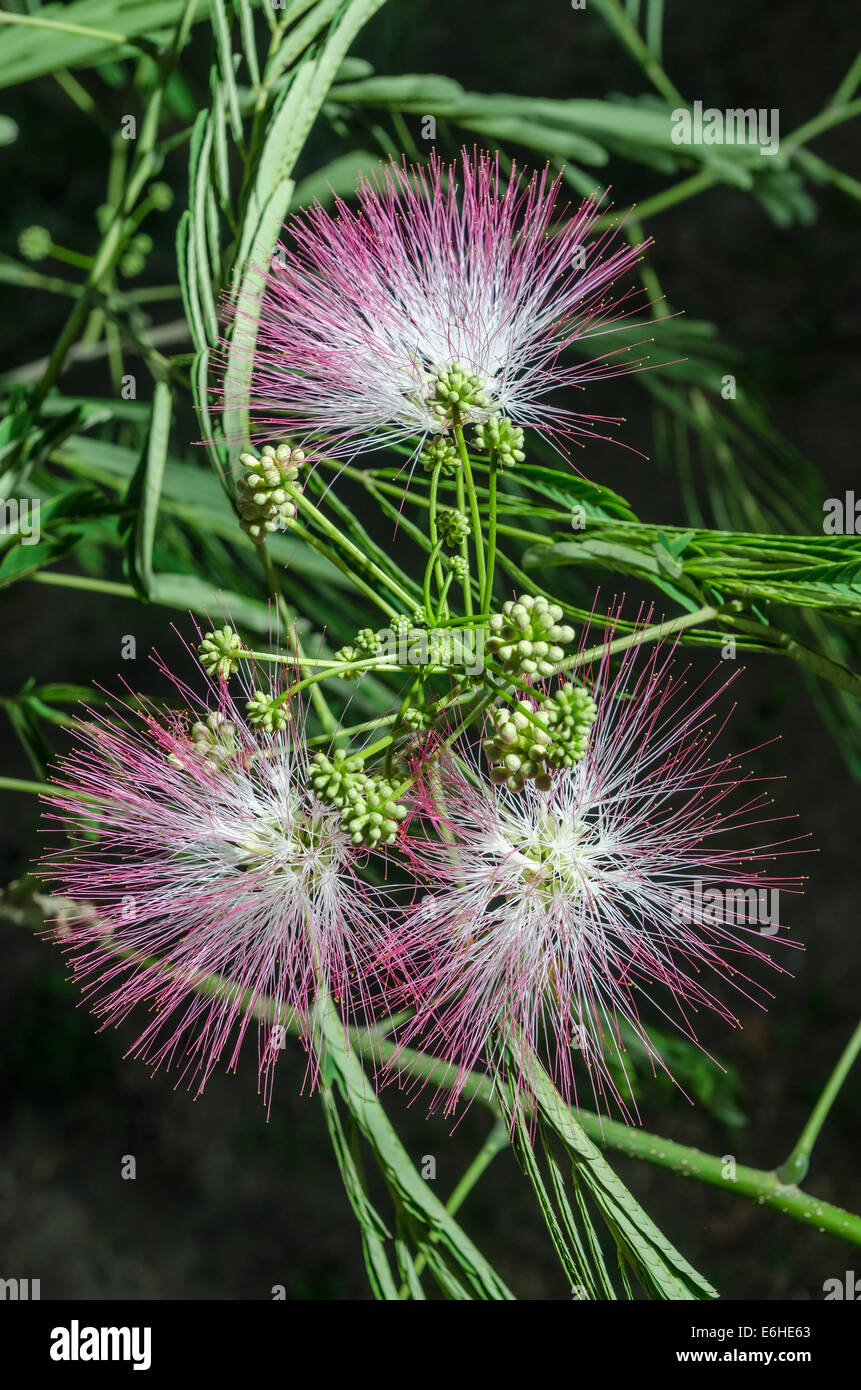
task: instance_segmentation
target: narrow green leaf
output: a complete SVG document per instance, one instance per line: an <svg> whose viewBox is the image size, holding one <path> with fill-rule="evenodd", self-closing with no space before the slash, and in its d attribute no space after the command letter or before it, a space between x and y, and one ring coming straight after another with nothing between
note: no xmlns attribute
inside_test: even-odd
<svg viewBox="0 0 861 1390"><path fill-rule="evenodd" d="M153 580L152 553L166 461L172 410L172 400L170 388L166 382L158 382L155 387L149 436L140 479L133 480L132 486L138 508L134 548L134 573L145 595L150 596Z"/></svg>

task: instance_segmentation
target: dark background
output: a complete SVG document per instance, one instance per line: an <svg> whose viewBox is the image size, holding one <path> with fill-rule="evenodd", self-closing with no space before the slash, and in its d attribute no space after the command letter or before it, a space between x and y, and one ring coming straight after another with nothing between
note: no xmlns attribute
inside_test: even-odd
<svg viewBox="0 0 861 1390"><path fill-rule="evenodd" d="M304 1061L296 1049L282 1054L270 1122L256 1093L253 1038L236 1076L215 1075L195 1103L167 1077L122 1057L135 1029L95 1036L54 948L21 927L3 924L0 1186L0 1275L42 1279L42 1297L267 1298L276 1283L292 1298L368 1298L358 1234L330 1152L318 1100L299 1095ZM788 662L753 656L735 690L740 705L726 741L737 749L780 735L755 761L759 772L788 775L777 791L777 810L799 817L820 853L794 869L812 874L805 899L792 901L785 916L807 953L792 953L793 979L775 977L770 1013L743 1011L740 1031L701 1018L702 1043L741 1072L747 1128L731 1130L677 1094L649 1092L643 1124L674 1139L766 1168L786 1157L857 1018L857 789ZM826 191L817 224L779 232L752 198L721 187L654 219L652 261L673 307L716 322L724 339L745 351L750 377L766 394L775 424L822 471L832 496L861 483L857 463L859 217L857 204ZM596 16L555 0L542 6L445 0L411 6L392 0L353 47L380 71L445 72L472 88L564 97L640 92L643 80ZM713 106L779 107L782 132L809 118L836 87L860 45L857 3L778 3L755 10L744 0L693 6L672 0L666 7L664 64L686 96ZM853 1248L734 1197L612 1155L621 1176L664 1230L728 1298L821 1298L823 1281L858 1263ZM0 693L15 693L26 678L112 684L118 674L145 690L159 688L145 654L175 649L167 610L23 583L0 594L3 647ZM92 210L103 198L106 146L47 78L8 94L22 137L4 153L3 247L13 253L19 230L33 222L49 225L56 240L82 249L95 243ZM464 1223L521 1298L568 1298L567 1285L513 1158L504 1152L463 1209ZM447 1196L481 1142L490 1120L476 1108L456 1126L388 1092L387 1106L412 1156L436 1155L440 1196ZM857 1210L861 1204L858 1156L861 1073L847 1082L817 1146L807 1185L819 1196ZM577 464L627 497L643 520L683 521L672 475L626 450L596 445ZM51 298L9 294L0 329L4 367L48 353L67 306ZM33 799L3 794L3 882L21 873L39 852ZM644 393L625 379L600 388L595 407L626 416L625 440L649 453L650 421ZM857 127L848 125L828 135L826 158L857 177L861 174ZM640 168L615 164L614 199L621 204L661 186ZM105 391L103 369L75 368L62 383L69 392ZM154 279L174 279L171 239L162 233L149 263ZM28 778L27 762L4 724L3 772ZM177 191L174 221L183 198L183 158L164 172ZM138 637L135 670L118 655L124 634ZM120 1180L122 1157L137 1159L136 1181ZM124 113L123 95L105 93L106 107ZM705 671L714 656L694 651L692 659Z"/></svg>

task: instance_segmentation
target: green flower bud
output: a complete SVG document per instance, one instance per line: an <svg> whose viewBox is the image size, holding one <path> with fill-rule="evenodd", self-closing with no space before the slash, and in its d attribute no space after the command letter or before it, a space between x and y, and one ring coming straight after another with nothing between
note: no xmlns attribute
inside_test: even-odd
<svg viewBox="0 0 861 1390"><path fill-rule="evenodd" d="M363 758L336 749L330 756L317 753L310 764L310 782L320 803L340 811L341 825L354 844L372 848L393 843L399 824L406 816L406 807L395 800L394 789L388 781L365 774L363 770Z"/></svg>
<svg viewBox="0 0 861 1390"><path fill-rule="evenodd" d="M190 732L192 743L205 759L221 766L225 765L237 749L235 724L219 711L207 715L205 719L194 723ZM173 759L181 766L181 760Z"/></svg>
<svg viewBox="0 0 861 1390"><path fill-rule="evenodd" d="M172 205L174 196L170 185L162 181L156 181L150 185L148 192L150 200L157 211L168 211Z"/></svg>
<svg viewBox="0 0 861 1390"><path fill-rule="evenodd" d="M433 472L437 465L441 465L441 472L443 476L452 476L460 465L460 457L456 446L449 438L439 435L427 440L420 453L419 458L422 465L428 472Z"/></svg>
<svg viewBox="0 0 861 1390"><path fill-rule="evenodd" d="M520 700L512 706L501 706L490 711L488 717L489 732L483 743L483 750L488 760L491 781L519 792L529 779L542 791L552 786L552 774L564 768L574 767L587 752L591 727L596 717L596 704L586 689L567 683L537 703L529 699Z"/></svg>
<svg viewBox="0 0 861 1390"><path fill-rule="evenodd" d="M597 713L597 708L592 697L586 689L569 683L559 687L556 692L542 703L541 714L551 733L551 744L547 754L547 763L555 769L575 766L587 752L591 728Z"/></svg>
<svg viewBox="0 0 861 1390"><path fill-rule="evenodd" d="M304 451L282 444L276 447L264 446L259 457L249 452L239 456L244 471L237 482L237 501L241 527L257 544L261 544L269 533L283 529L296 514L296 503L286 489L287 485L296 486L301 466L305 460Z"/></svg>
<svg viewBox="0 0 861 1390"><path fill-rule="evenodd" d="M429 397L433 413L441 423L449 424L456 416L461 419L472 410L486 410L490 408L491 401L487 383L483 378L472 371L464 363L454 362L450 366L438 368L431 376Z"/></svg>
<svg viewBox="0 0 861 1390"><path fill-rule="evenodd" d="M526 455L523 449L524 437L523 430L505 417L497 414L476 425L474 438L476 447L487 454L495 454L500 467L510 467L525 460Z"/></svg>
<svg viewBox="0 0 861 1390"><path fill-rule="evenodd" d="M376 632L369 628L364 628L359 631L354 641L355 647L361 656L370 658L378 653L380 646L380 640Z"/></svg>
<svg viewBox="0 0 861 1390"><path fill-rule="evenodd" d="M243 649L243 643L237 632L228 625L205 634L197 649L202 668L210 676L216 676L223 681L227 681L238 666L239 656Z"/></svg>
<svg viewBox="0 0 861 1390"><path fill-rule="evenodd" d="M560 622L564 612L558 605L549 603L544 597L524 596L503 604L502 613L491 615L488 648L510 675L550 677L564 658L564 645L572 641L575 634L571 627Z"/></svg>
<svg viewBox="0 0 861 1390"><path fill-rule="evenodd" d="M364 760L359 756L337 749L329 756L321 752L315 754L309 765L309 780L317 798L323 805L340 809L359 796L365 779L363 772Z"/></svg>
<svg viewBox="0 0 861 1390"><path fill-rule="evenodd" d="M44 227L37 225L33 225L22 230L18 239L18 249L22 257L31 262L38 262L45 259L50 255L53 244L50 232Z"/></svg>
<svg viewBox="0 0 861 1390"><path fill-rule="evenodd" d="M403 724L416 733L424 733L433 727L436 720L436 713L434 709L423 706L410 704L404 711L401 717Z"/></svg>
<svg viewBox="0 0 861 1390"><path fill-rule="evenodd" d="M252 726L261 728L268 733L278 732L289 724L289 709L286 701L279 701L277 697L257 689L246 705L248 720Z"/></svg>
<svg viewBox="0 0 861 1390"><path fill-rule="evenodd" d="M371 848L390 845L396 838L399 823L406 817L407 807L395 800L393 787L386 780L366 777L360 796L345 807L341 815L341 823L355 844Z"/></svg>
<svg viewBox="0 0 861 1390"><path fill-rule="evenodd" d="M482 745L489 764L491 780L519 792L528 780L533 780L541 787L549 785L549 775L543 765L551 739L549 731L543 726L534 701L524 698L511 707L503 706L490 711L488 721L491 732Z"/></svg>
<svg viewBox="0 0 861 1390"><path fill-rule="evenodd" d="M445 545L452 549L458 546L471 534L471 528L469 520L463 512L452 509L443 509L437 515L436 522L439 535Z"/></svg>
<svg viewBox="0 0 861 1390"><path fill-rule="evenodd" d="M120 259L119 266L121 273L128 278L133 278L141 274L145 267L145 261L143 255L138 251L134 249L130 249Z"/></svg>
<svg viewBox="0 0 861 1390"><path fill-rule="evenodd" d="M400 641L408 638L415 625L412 617L406 615L398 614L391 619L391 629L395 637Z"/></svg>

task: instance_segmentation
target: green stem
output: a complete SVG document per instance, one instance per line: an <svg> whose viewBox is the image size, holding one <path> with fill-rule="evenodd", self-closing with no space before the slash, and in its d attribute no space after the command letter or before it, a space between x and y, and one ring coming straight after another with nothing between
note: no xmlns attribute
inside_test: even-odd
<svg viewBox="0 0 861 1390"><path fill-rule="evenodd" d="M776 1169L776 1175L781 1182L789 1184L799 1184L803 1182L808 1172L811 1153L825 1121L861 1049L861 1021L856 1027L789 1157Z"/></svg>
<svg viewBox="0 0 861 1390"><path fill-rule="evenodd" d="M263 567L268 589L287 634L293 631L296 653L300 660L304 660L304 654L295 624L294 615L284 599L271 557L264 542L255 546ZM319 685L315 683L311 688L310 698L323 728L327 733L332 734L336 731L338 724Z"/></svg>
<svg viewBox="0 0 861 1390"><path fill-rule="evenodd" d="M351 581L355 588L378 607L389 618L397 616L397 609L385 599L352 569L345 560L310 531L294 520L287 523L288 530L299 537L330 562Z"/></svg>
<svg viewBox="0 0 861 1390"><path fill-rule="evenodd" d="M83 575L74 575L48 570L40 570L26 576L34 582L95 592L110 594L118 597L131 598L137 597L132 585Z"/></svg>
<svg viewBox="0 0 861 1390"><path fill-rule="evenodd" d="M471 585L470 560L468 538L464 538L461 543L460 550L461 556L464 562L465 570L462 587L465 614L470 618L473 613L473 607ZM458 511L463 512L465 505L465 494L464 475L462 470L458 470L456 482L456 498Z"/></svg>
<svg viewBox="0 0 861 1390"><path fill-rule="evenodd" d="M827 107L815 116L792 132L782 143L785 153L807 143L829 129L861 114L861 98L843 105Z"/></svg>
<svg viewBox="0 0 861 1390"><path fill-rule="evenodd" d="M851 99L861 81L861 52L859 52L834 94L831 105L842 105Z"/></svg>
<svg viewBox="0 0 861 1390"><path fill-rule="evenodd" d="M861 699L861 678L855 672L806 646L789 634L765 624L749 620L731 612L726 615L728 624L758 639L764 649L780 650L788 655L799 665L850 694L856 699Z"/></svg>
<svg viewBox="0 0 861 1390"><path fill-rule="evenodd" d="M347 1045L345 1026L330 999L325 997L317 1011L317 1020L323 1036L322 1062L325 1080L336 1083L347 1106L360 1131L368 1142L389 1188L397 1191L417 1225L425 1245L439 1242L457 1254L458 1262L470 1264L483 1297L493 1300L511 1300L513 1296L416 1170L384 1111L354 1049Z"/></svg>
<svg viewBox="0 0 861 1390"><path fill-rule="evenodd" d="M647 626L627 636L610 641L585 650L561 663L559 669L563 671L575 669L591 661L607 655L611 655L646 642L656 641L695 625L709 622L721 612L721 608L711 605L707 605L697 610L685 614L678 618Z"/></svg>
<svg viewBox="0 0 861 1390"><path fill-rule="evenodd" d="M637 218L642 222L706 190L719 182L717 176L707 170L703 170L674 184L669 188L635 205ZM612 212L604 215L595 223L596 229L614 225L620 220L621 213Z"/></svg>
<svg viewBox="0 0 861 1390"><path fill-rule="evenodd" d="M482 587L481 611L484 615L489 612L492 596L497 545L497 486L498 460L496 454L492 452L489 463L488 504L487 565L485 577Z"/></svg>
<svg viewBox="0 0 861 1390"><path fill-rule="evenodd" d="M428 623L433 624L435 616L431 598L431 576L436 570L438 593L442 596L444 584L439 558L442 550L442 542L436 538L426 564L424 576L423 589L425 612Z"/></svg>
<svg viewBox="0 0 861 1390"><path fill-rule="evenodd" d="M198 0L186 0L170 48L162 57L159 64L160 81L152 92L137 145L134 168L121 201L96 253L80 297L59 336L30 401L30 409L34 414L38 411L62 370L67 354L88 317L91 296L123 250L124 220L131 212L145 185L160 166L161 160L156 144L165 86L169 75L188 36ZM61 23L0 12L2 22L35 23L51 28L64 28ZM23 435L6 465L16 462L27 440ZM122 42L130 42L124 36Z"/></svg>
<svg viewBox="0 0 861 1390"><path fill-rule="evenodd" d="M476 559L476 570L479 592L484 593L486 579L483 534L477 496L468 452L461 423L454 423L454 433L458 447L468 497L473 535L473 542Z"/></svg>
<svg viewBox="0 0 861 1390"><path fill-rule="evenodd" d="M440 612L442 615L443 591L444 578L441 563L439 559L440 545L437 526L437 504L439 483L442 467L442 460L434 466L431 479L429 501L429 535L432 551L436 553L435 570L435 575L437 586L437 591L440 596ZM429 620L433 620L429 604L429 575L426 575L425 588L425 602Z"/></svg>
<svg viewBox="0 0 861 1390"><path fill-rule="evenodd" d="M450 1215L454 1216L458 1211L467 1197L487 1170L494 1159L509 1144L509 1125L500 1117L493 1124L484 1143L460 1179L445 1205ZM418 1277L425 1267L426 1257L421 1253L415 1261L415 1272ZM406 1297L406 1288L402 1285L401 1298Z"/></svg>
<svg viewBox="0 0 861 1390"><path fill-rule="evenodd" d="M124 45L135 44L128 34L79 25L59 20L42 18L38 16L19 14L0 10L0 23L15 24L42 28L57 33L63 33L94 40L109 45Z"/></svg>
<svg viewBox="0 0 861 1390"><path fill-rule="evenodd" d="M507 1146L509 1137L508 1125L500 1118L494 1124L483 1145L459 1181L446 1204L447 1210L454 1214L459 1210L464 1201L497 1154Z"/></svg>
<svg viewBox="0 0 861 1390"><path fill-rule="evenodd" d="M861 200L861 182L828 163L807 149L801 149L796 152L795 159L812 177L826 180L846 194L857 200Z"/></svg>
<svg viewBox="0 0 861 1390"><path fill-rule="evenodd" d="M697 1180L731 1194L749 1199L802 1223L861 1247L861 1216L802 1192L796 1185L782 1183L776 1173L739 1164L728 1165L724 1156L712 1155L635 1127L583 1110L577 1110L577 1120L588 1135L600 1147ZM454 1089L456 1085L465 1103L474 1100L499 1114L499 1100L488 1076L470 1072L464 1082L456 1066L382 1038L366 1042L358 1029L350 1034L361 1052L393 1060L401 1072L426 1083L431 1088Z"/></svg>
<svg viewBox="0 0 861 1390"><path fill-rule="evenodd" d="M390 576L366 555L325 516L310 500L300 488L292 484L285 484L285 489L301 510L314 520L323 532L338 546L344 550L363 572L371 575L388 588L403 604L407 612L412 611L414 604L410 595Z"/></svg>
<svg viewBox="0 0 861 1390"><path fill-rule="evenodd" d="M617 0L591 0L591 4L626 47L659 93L673 106L686 106L685 100L666 73L660 63L641 36L636 26Z"/></svg>
<svg viewBox="0 0 861 1390"><path fill-rule="evenodd" d="M580 1109L576 1116L585 1131L600 1146L655 1166L686 1175L728 1193L746 1197L801 1222L861 1247L861 1217L801 1191L797 1186L783 1184L776 1173L736 1164L734 1174L728 1177L726 1160L646 1131ZM454 1089L456 1085L464 1101L476 1101L498 1115L500 1111L498 1095L488 1077L471 1071L464 1079L456 1066L363 1029L350 1028L347 1033L357 1053L374 1062L393 1061L402 1072L436 1089ZM36 925L41 925L52 916L51 907L68 900L35 893L28 899L38 918ZM60 787L0 778L0 786L62 795ZM261 997L253 1005L254 1016L272 1019L274 1006L270 1000ZM203 994L225 987L225 982L213 976L197 985ZM18 909L15 920L34 926ZM295 1021L286 1025L294 1035L298 1032ZM8 915L11 904L2 900L3 911Z"/></svg>

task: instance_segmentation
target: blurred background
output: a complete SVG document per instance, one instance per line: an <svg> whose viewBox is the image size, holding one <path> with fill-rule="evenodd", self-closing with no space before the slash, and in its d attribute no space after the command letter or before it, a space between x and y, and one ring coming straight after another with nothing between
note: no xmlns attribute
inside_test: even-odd
<svg viewBox="0 0 861 1390"><path fill-rule="evenodd" d="M122 1054L137 1035L133 1026L96 1036L56 951L10 907L2 920L0 1102L4 1119L0 1159L0 1275L41 1279L42 1298L261 1299L282 1284L290 1299L368 1299L357 1228L335 1167L317 1098L300 1095L304 1057L289 1046L279 1064L271 1118L257 1095L254 1038L236 1076L215 1075L199 1100ZM733 692L739 704L725 740L736 751L779 736L754 759L758 772L777 777L777 813L796 814L819 853L788 868L811 876L805 897L787 902L783 918L807 950L785 954L793 976L769 981L776 997L767 1014L742 1007L739 1031L702 1017L702 1044L729 1068L725 1077L705 1064L695 1107L671 1087L643 1080L639 1106L646 1129L767 1169L786 1157L858 1017L857 786L842 745L840 705L818 710L795 667L778 656L751 653ZM672 311L715 325L720 341L736 351L739 386L766 403L771 427L816 469L816 481L795 495L799 530L821 534L824 500L861 487L858 464L860 205L829 184L787 225L777 225L759 199L721 183L649 220L650 263ZM531 7L509 0L404 4L393 0L370 21L351 50L381 73L442 73L472 91L600 99L643 92L643 76L592 8L574 12L566 0ZM859 47L858 8L849 0L750 6L742 0L695 8L670 0L664 10L663 65L688 98L714 107L778 108L782 132L803 124L838 85ZM736 1198L635 1161L610 1159L655 1221L727 1298L814 1299L856 1259L851 1247ZM146 655L179 649L168 608L114 595L48 587L25 579L0 591L3 643L0 695L13 700L28 680L114 687L121 678L154 695L164 693ZM0 109L18 123L20 137L1 151L6 196L0 209L0 249L15 257L22 229L43 224L60 245L89 251L97 241L95 210L105 198L106 139L54 76L7 88ZM627 418L620 434L630 449L596 443L575 460L579 470L623 495L641 520L683 525L692 519L684 466L672 448L655 449L657 401L632 377L593 387L595 409ZM568 1299L568 1287L511 1153L504 1151L462 1209L462 1222L521 1298ZM453 1124L389 1090L386 1106L413 1158L436 1157L438 1194L447 1196L481 1143L491 1119L475 1106ZM817 1145L807 1188L855 1211L861 1204L858 1152L861 1071L845 1084ZM22 381L21 366L48 356L68 310L62 298L7 283L0 333L5 390ZM187 198L187 150L170 155L160 176L175 192L173 207L146 226L153 243L136 287L176 282L174 232ZM2 795L2 883L21 878L40 852L34 797L5 791ZM595 177L621 207L668 185L663 171L616 156ZM111 127L132 107L121 64L80 75ZM861 178L858 126L848 123L829 132L826 158L852 177ZM82 358L63 377L64 392L81 397L107 395L104 360ZM302 176L339 154L337 134L320 122L302 157ZM34 769L3 713L3 774L31 779ZM198 62L200 100L206 100L207 44L184 59L192 95ZM743 473L711 476L716 490L740 505ZM607 602L624 589L636 601L640 586L596 575ZM200 438L191 407L173 426L177 438ZM716 652L692 649L689 658L703 674L716 662ZM138 642L133 671L119 653L128 634ZM718 524L708 489L698 501L707 524ZM167 303L157 322L176 325L182 307ZM125 1155L136 1158L136 1180L120 1179ZM66 732L46 726L49 747L64 747ZM186 352L181 326L163 350ZM407 132L418 141L420 117L406 113Z"/></svg>

